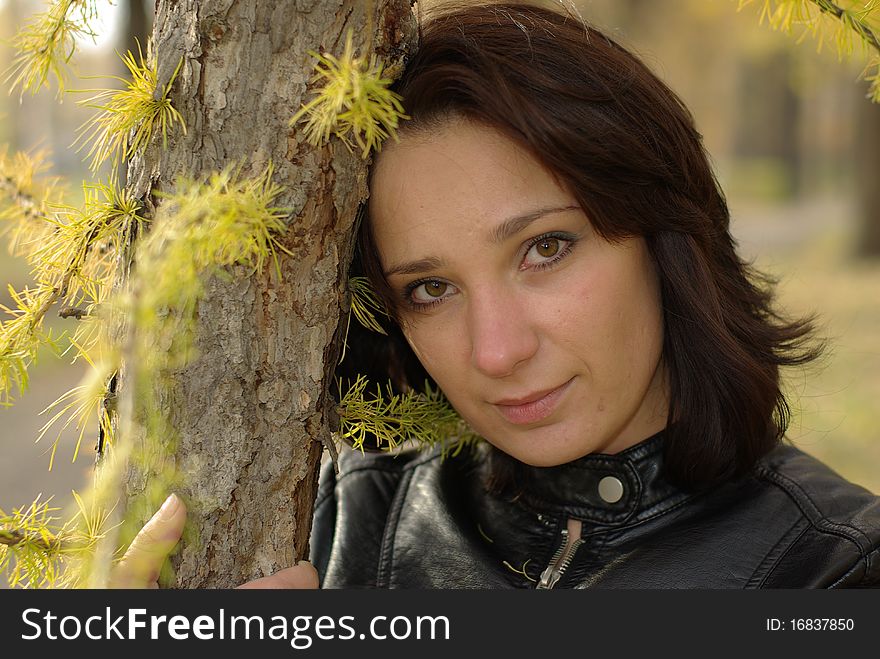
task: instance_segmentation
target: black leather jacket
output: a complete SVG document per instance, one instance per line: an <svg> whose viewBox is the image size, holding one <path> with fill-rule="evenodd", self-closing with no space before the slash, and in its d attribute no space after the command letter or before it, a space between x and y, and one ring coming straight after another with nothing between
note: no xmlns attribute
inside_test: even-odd
<svg viewBox="0 0 880 659"><path fill-rule="evenodd" d="M513 502L487 493L483 485L485 464L472 455L442 460L438 451L393 456L345 450L339 461L339 475L328 464L323 468L311 539L312 557L324 588L813 588L880 587L880 498L840 477L823 464L790 445L782 445L762 459L748 476L697 494L673 487L662 475L662 432L617 455L592 455L558 467L536 468L533 486Z"/></svg>

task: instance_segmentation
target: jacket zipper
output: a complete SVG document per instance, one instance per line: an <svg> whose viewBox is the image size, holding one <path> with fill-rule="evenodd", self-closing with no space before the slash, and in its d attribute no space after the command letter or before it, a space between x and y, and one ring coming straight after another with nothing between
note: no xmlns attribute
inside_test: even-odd
<svg viewBox="0 0 880 659"><path fill-rule="evenodd" d="M549 564L542 573L536 589L552 589L559 580L571 562L579 546L585 542L581 539L582 521L574 519L567 519L567 528L561 531L562 543L552 558Z"/></svg>

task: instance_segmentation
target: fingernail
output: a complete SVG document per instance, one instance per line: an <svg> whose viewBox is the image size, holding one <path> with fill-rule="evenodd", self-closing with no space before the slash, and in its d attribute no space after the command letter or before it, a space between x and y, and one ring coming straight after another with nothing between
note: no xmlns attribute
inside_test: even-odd
<svg viewBox="0 0 880 659"><path fill-rule="evenodd" d="M311 563L307 560L301 560L296 563L296 567L302 566L306 566L313 567Z"/></svg>
<svg viewBox="0 0 880 659"><path fill-rule="evenodd" d="M159 510L159 519L164 521L170 519L175 514L179 507L181 500L176 494L172 493L166 499Z"/></svg>

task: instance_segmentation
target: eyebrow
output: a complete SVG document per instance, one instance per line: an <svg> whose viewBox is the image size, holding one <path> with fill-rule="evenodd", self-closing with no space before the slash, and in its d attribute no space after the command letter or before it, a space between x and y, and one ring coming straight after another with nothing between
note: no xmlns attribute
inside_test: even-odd
<svg viewBox="0 0 880 659"><path fill-rule="evenodd" d="M517 234L542 217L555 213L581 209L579 205L569 205L562 207L548 207L542 208L509 218L494 228L491 233L491 241L497 244L502 243ZM428 257L418 260L401 263L390 268L384 273L386 277L399 274L420 274L441 268L445 265L445 261L436 257Z"/></svg>
<svg viewBox="0 0 880 659"><path fill-rule="evenodd" d="M493 243L502 243L523 230L535 221L547 215L560 212L581 209L576 204L562 207L547 207L509 218L493 229L491 236Z"/></svg>
<svg viewBox="0 0 880 659"><path fill-rule="evenodd" d="M397 274L419 274L433 270L439 269L445 265L445 261L435 257L430 257L422 259L399 264L391 268L384 273L386 277Z"/></svg>

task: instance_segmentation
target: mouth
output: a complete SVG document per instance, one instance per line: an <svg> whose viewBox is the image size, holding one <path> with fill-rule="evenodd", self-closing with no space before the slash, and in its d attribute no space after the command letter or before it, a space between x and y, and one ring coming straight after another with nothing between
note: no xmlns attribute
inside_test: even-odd
<svg viewBox="0 0 880 659"><path fill-rule="evenodd" d="M556 388L533 393L519 399L503 399L492 404L511 423L521 425L538 422L551 414L556 408L559 402L569 387L574 378L572 378Z"/></svg>

